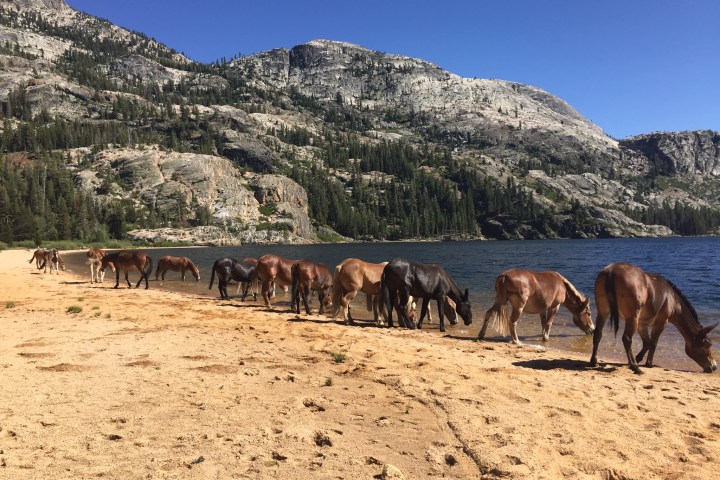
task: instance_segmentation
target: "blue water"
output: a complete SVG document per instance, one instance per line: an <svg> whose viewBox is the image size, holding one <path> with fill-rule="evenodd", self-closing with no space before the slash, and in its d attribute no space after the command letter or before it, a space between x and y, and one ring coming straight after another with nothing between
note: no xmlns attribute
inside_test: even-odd
<svg viewBox="0 0 720 480"><path fill-rule="evenodd" d="M416 242L311 245L218 247L177 249L155 249L149 253L156 260L164 255L187 256L201 267L202 280L198 283L192 281L180 282L178 273L168 272L165 282L151 282L151 286L218 297L216 284L211 292L207 289L213 261L226 255L237 258L258 257L267 253L274 253L287 258L307 258L324 263L332 268L346 258L355 257L370 262L388 261L398 256L429 263L439 263L452 275L460 286L470 289L474 322L469 328L460 324L449 329L449 334L461 336L477 336L486 309L491 306L494 296L494 282L497 275L508 268L523 268L531 270L555 270L567 277L580 291L591 297L596 276L603 267L615 261L631 262L649 272L660 273L675 283L691 301L705 325L716 322L720 317L720 238L704 237L698 238L618 239L523 241L453 242L432 243ZM524 315L517 326L520 337L525 344L542 345L552 349L568 350L590 354L592 346L591 336L586 336L572 323L570 314L562 307L552 327L550 342L542 343L539 315ZM697 370L697 365L685 356L682 338L670 324L661 338L654 361L658 366ZM608 328L598 351L600 361L624 361L625 357L621 342ZM68 258L69 267L76 271L89 271L81 254ZM360 305L359 299L353 311L357 318L371 318ZM633 350L639 351L641 341L636 335ZM492 332L488 331L489 340L502 340ZM287 295L278 299L281 305L289 300ZM710 336L718 344L718 333L714 331ZM426 328L438 329L436 323Z"/></svg>

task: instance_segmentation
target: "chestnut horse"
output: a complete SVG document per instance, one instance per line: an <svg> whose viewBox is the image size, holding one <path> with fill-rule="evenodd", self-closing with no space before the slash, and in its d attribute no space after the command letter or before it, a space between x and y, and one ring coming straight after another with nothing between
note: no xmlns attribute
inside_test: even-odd
<svg viewBox="0 0 720 480"><path fill-rule="evenodd" d="M182 281L185 281L186 271L190 270L196 281L200 281L200 270L188 257L163 256L158 262L155 279L157 281L159 275L163 281L167 270L176 271L174 272L180 271Z"/></svg>
<svg viewBox="0 0 720 480"><path fill-rule="evenodd" d="M510 269L500 274L496 279L495 285L496 295L493 306L486 313L483 325L477 338L483 340L489 322L503 335L511 334L511 343L521 344L517 334L517 322L523 312L540 314L543 340L548 341L553 320L562 304L572 313L574 323L587 334L593 333L594 329L588 298L578 291L565 277L555 271L533 272L521 269ZM512 306L512 314L509 314L507 304L508 300Z"/></svg>
<svg viewBox="0 0 720 480"><path fill-rule="evenodd" d="M378 263L370 263L354 258L348 258L336 266L333 276L332 301L334 307L333 318L336 318L341 309L343 313L343 321L354 325L350 310L350 304L359 291L366 294L368 310L373 310L375 323L379 323L379 312L382 308L378 308L381 289L381 278L384 267L388 262Z"/></svg>
<svg viewBox="0 0 720 480"><path fill-rule="evenodd" d="M256 268L257 264L255 261L246 259L241 261L233 258L225 257L215 261L212 270L210 283L208 288L212 289L216 273L218 277L218 287L220 294L220 298L224 300L229 300L229 296L227 290L227 285L231 279L237 281L239 285L245 284L245 288L241 301L244 301L248 293L250 286L256 279Z"/></svg>
<svg viewBox="0 0 720 480"><path fill-rule="evenodd" d="M387 325L392 328L392 309L398 295L400 305L409 305L409 297L423 298L423 306L417 328L422 328L423 320L427 312L428 304L430 299L436 299L439 318L439 328L441 332L445 332L445 301L448 296L456 303L456 312L464 321L465 325L470 325L473 321L468 289L462 292L457 284L441 266L436 264L425 264L400 258L395 258L385 266L381 278L381 296L388 312ZM415 328L414 322L408 317L407 312L399 311L398 315L400 323L409 328Z"/></svg>
<svg viewBox="0 0 720 480"><path fill-rule="evenodd" d="M36 266L38 270L45 268L46 254L49 250L39 247L37 247L28 263L32 264L33 260L36 262Z"/></svg>
<svg viewBox="0 0 720 480"><path fill-rule="evenodd" d="M597 311L596 328L593 340L593 350L590 363L593 367L597 365L597 351L602 335L602 330L608 316L617 336L620 316L625 322L625 327L622 337L630 368L637 374L642 374L638 364L647 352L646 367L652 367L654 354L660 336L669 321L675 326L685 339L685 353L702 367L704 372L711 373L718 368L711 352L711 342L707 335L719 324L704 327L699 323L697 313L689 301L675 285L661 275L647 273L632 264L619 262L608 265L598 275L595 285L595 299ZM643 343L642 348L636 357L632 353L632 337L638 331Z"/></svg>
<svg viewBox="0 0 720 480"><path fill-rule="evenodd" d="M145 253L140 251L119 251L121 252L109 253L102 258L100 271L102 275L109 264L112 265L116 273L116 284L113 288L118 288L120 279L120 271L125 272L125 280L131 289L131 284L128 279L129 272L137 270L141 276L135 287L138 288L144 277L145 280L145 289L148 289L148 277L152 271L153 265L151 257Z"/></svg>
<svg viewBox="0 0 720 480"><path fill-rule="evenodd" d="M91 283L102 283L105 274L104 269L102 272L100 271L102 259L108 254L105 250L97 248L90 248L86 254L87 258L87 262L90 266L91 276ZM111 269L115 272L114 266L111 264Z"/></svg>
<svg viewBox="0 0 720 480"><path fill-rule="evenodd" d="M269 295L271 284L274 292L274 286L278 286L284 287L292 285L292 266L297 262L294 260L289 260L273 254L266 254L258 259L256 272L258 279L262 285L262 294L266 308L271 308ZM291 309L295 306L293 297L291 300Z"/></svg>

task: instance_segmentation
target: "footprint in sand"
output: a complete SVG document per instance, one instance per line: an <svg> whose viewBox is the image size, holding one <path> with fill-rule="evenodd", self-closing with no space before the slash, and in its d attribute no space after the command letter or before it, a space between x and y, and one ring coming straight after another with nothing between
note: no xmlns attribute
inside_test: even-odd
<svg viewBox="0 0 720 480"><path fill-rule="evenodd" d="M46 367L40 366L35 367L41 371L62 372L83 372L91 369L93 367L82 365L63 363L55 365Z"/></svg>

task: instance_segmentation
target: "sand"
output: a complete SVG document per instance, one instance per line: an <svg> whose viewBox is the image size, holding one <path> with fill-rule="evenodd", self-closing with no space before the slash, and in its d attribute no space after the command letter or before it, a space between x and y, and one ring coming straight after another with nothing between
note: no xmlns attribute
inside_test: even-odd
<svg viewBox="0 0 720 480"><path fill-rule="evenodd" d="M113 281L91 286L87 276L43 274L27 263L31 251L0 252L0 321L3 329L0 338L0 478L19 479L58 478L237 478L360 479L387 478L542 478L643 479L654 478L717 478L720 461L720 375L655 368L638 377L623 364L602 362L595 369L587 368L588 357L496 341L481 342L440 332L345 326L318 315L293 315L284 306L270 313L253 302L225 301L158 290L112 289ZM70 306L82 307L79 313L67 312ZM607 333L603 342L620 341Z"/></svg>

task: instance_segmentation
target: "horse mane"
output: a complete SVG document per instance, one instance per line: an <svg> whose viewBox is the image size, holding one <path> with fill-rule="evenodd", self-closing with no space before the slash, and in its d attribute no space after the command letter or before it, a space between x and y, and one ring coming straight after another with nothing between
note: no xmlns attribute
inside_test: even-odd
<svg viewBox="0 0 720 480"><path fill-rule="evenodd" d="M587 299L586 298L582 293L578 291L574 285L567 279L562 275L558 273L558 274L562 280L567 290L571 292L573 295L579 299L581 303L585 301Z"/></svg>
<svg viewBox="0 0 720 480"><path fill-rule="evenodd" d="M681 291L676 285L666 278L665 279L667 282L684 303L690 312L694 320L700 325L698 315L695 309L692 305L689 300Z"/></svg>

